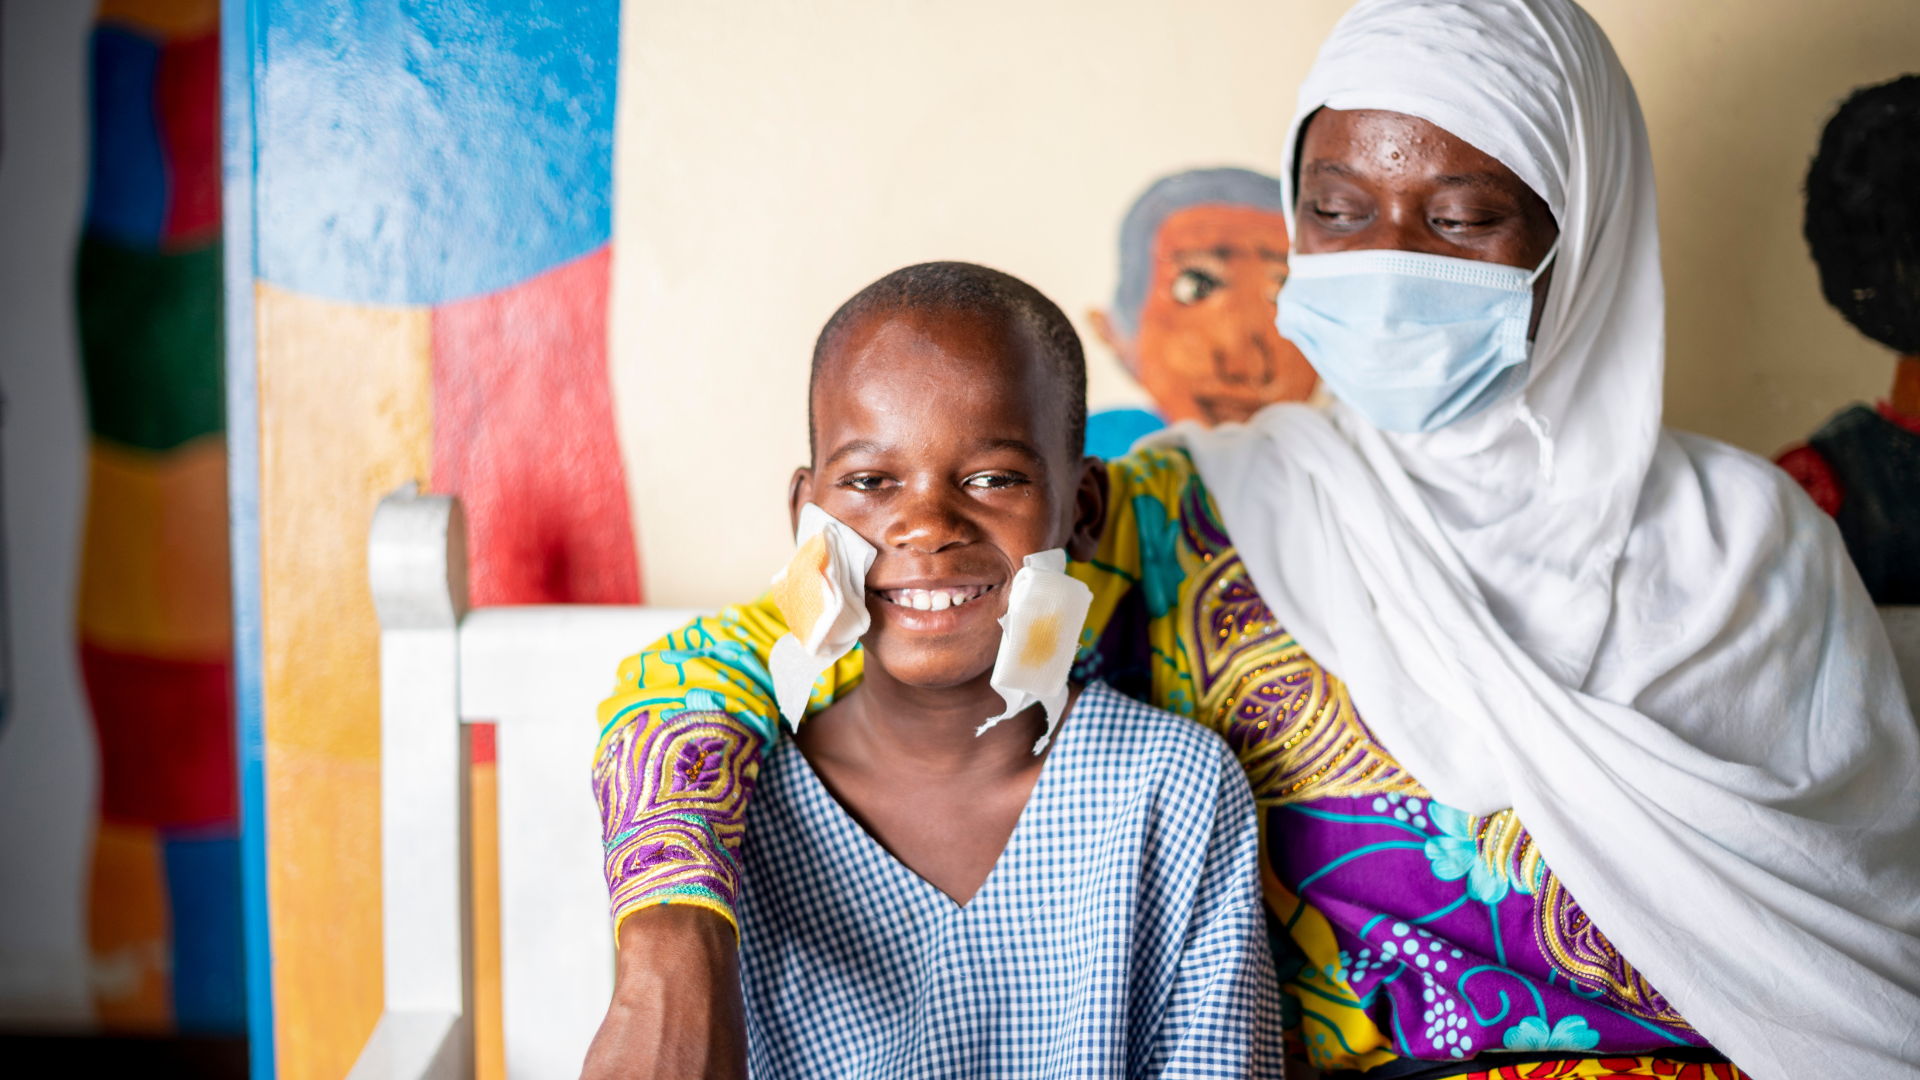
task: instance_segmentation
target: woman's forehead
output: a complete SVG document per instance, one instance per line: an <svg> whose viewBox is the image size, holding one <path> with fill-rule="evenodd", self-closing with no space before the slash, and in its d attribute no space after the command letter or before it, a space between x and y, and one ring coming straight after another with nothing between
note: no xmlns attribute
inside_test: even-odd
<svg viewBox="0 0 1920 1080"><path fill-rule="evenodd" d="M1495 177L1511 183L1522 183L1512 170L1492 155L1434 123L1412 115L1385 110L1343 110L1322 109L1309 122L1303 142L1303 172L1338 171L1353 162L1367 163L1386 171L1443 165L1449 178L1464 182L1483 177Z"/></svg>

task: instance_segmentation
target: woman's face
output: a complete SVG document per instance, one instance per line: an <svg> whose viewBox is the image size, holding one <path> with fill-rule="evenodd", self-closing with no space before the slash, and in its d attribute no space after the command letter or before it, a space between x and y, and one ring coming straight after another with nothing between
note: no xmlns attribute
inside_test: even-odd
<svg viewBox="0 0 1920 1080"><path fill-rule="evenodd" d="M1304 254L1377 249L1394 249L1498 263L1532 270L1546 257L1559 233L1548 204L1501 162L1426 120L1391 111L1321 109L1310 119L1301 145L1296 252ZM1532 335L1552 272L1551 267L1536 284Z"/></svg>

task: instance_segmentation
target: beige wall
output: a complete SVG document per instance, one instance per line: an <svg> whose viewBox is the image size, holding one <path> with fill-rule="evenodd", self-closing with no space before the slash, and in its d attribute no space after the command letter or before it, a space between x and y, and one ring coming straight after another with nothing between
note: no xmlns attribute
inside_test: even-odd
<svg viewBox="0 0 1920 1080"><path fill-rule="evenodd" d="M995 265L1032 281L1075 316L1088 347L1095 406L1142 399L1090 332L1083 313L1112 294L1117 223L1132 199L1153 177L1192 166L1235 163L1275 171L1298 82L1347 0L1196 0L1190 3L978 0L968 6L850 1L741 5L626 3L616 172L613 355L615 387L650 603L711 605L755 594L789 551L783 496L789 472L805 458L805 378L813 335L838 303L880 273L917 260L956 257ZM1591 5L1638 85L1648 118L1659 179L1669 299L1669 422L1767 453L1808 432L1842 403L1884 393L1892 364L1823 305L1799 233L1798 189L1824 119L1849 88L1920 68L1920 4L1910 0L1602 0Z"/></svg>

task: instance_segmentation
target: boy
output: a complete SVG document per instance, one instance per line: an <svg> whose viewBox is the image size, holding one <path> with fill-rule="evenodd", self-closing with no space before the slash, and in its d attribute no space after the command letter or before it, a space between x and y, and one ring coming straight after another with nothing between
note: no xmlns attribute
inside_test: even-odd
<svg viewBox="0 0 1920 1080"><path fill-rule="evenodd" d="M1259 901L1253 805L1240 767L1219 737L1094 684L1073 689L1057 732L1040 704L983 728L1012 701L996 683L1009 598L1023 569L1058 548L1081 560L1093 553L1106 517L1106 470L1079 454L1084 432L1084 357L1060 309L1019 280L971 264L935 263L900 270L864 289L830 319L815 349L810 411L814 464L795 473L790 500L797 526L810 503L876 549L864 582L863 682L774 744L757 770L737 762L758 752L731 726L702 721L728 705L717 693L672 703L672 724L644 725L662 702L639 691L608 702L609 729L595 765L621 949L619 988L588 1062L588 1076L738 1075L737 1047L678 1044L673 1033L740 1006L730 1001L688 1001L689 1023L634 1007L673 961L628 948L627 915L649 917L668 894L686 914L737 911L750 1071L754 1076L1279 1076L1279 1006ZM750 812L738 867L680 866L663 804L684 797L694 848L746 793L704 787L712 776L758 775ZM687 640L675 647L692 657L707 643Z"/></svg>

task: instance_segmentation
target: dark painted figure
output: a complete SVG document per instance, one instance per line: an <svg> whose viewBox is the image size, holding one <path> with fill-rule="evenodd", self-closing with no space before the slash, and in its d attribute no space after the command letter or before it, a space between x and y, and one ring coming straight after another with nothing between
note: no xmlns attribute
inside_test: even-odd
<svg viewBox="0 0 1920 1080"><path fill-rule="evenodd" d="M1804 444L1786 451L1777 460L1836 521L1873 600L1881 605L1920 604L1920 74L1857 91L1828 123L1807 181L1805 234L1819 269L1825 297L1861 332L1900 353L1891 397L1874 407L1856 403L1831 419Z"/></svg>

